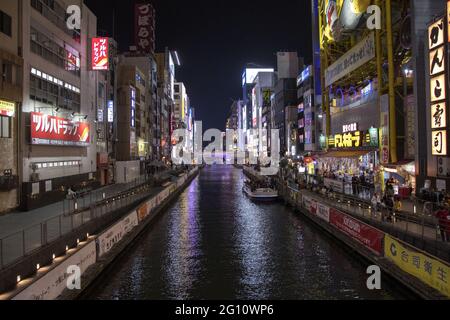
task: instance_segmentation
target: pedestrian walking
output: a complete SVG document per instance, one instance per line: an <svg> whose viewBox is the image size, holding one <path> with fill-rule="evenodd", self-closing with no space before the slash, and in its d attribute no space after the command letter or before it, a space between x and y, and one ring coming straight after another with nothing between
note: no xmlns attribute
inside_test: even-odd
<svg viewBox="0 0 450 320"><path fill-rule="evenodd" d="M386 209L386 214L383 214L383 221L393 222L393 217L394 203L392 197L388 196L390 195L385 195L383 199L383 202Z"/></svg>

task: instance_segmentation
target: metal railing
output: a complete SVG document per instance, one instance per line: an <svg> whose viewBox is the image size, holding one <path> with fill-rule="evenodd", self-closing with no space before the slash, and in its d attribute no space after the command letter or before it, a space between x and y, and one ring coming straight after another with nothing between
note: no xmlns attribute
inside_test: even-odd
<svg viewBox="0 0 450 320"><path fill-rule="evenodd" d="M91 221L130 206L149 197L158 190L150 185L151 179L142 176L136 180L124 185L116 192L106 197L102 191L95 195L93 191L83 199L65 200L64 212L59 215L31 226L2 238L0 238L0 270L10 265L41 247L57 240L63 236L76 230L85 224ZM80 203L76 210L74 203Z"/></svg>
<svg viewBox="0 0 450 320"><path fill-rule="evenodd" d="M382 205L378 208L374 208L370 202L355 197L340 193L330 192L323 193L319 187L314 190L309 189L299 188L299 191L314 198L319 198L322 203L341 210L354 216L359 216L385 226L404 232L415 235L423 239L427 239L432 241L445 242L450 240L445 238L446 230L442 230L445 226L440 226L439 221L432 213L440 207L435 204L428 202L422 202L417 199L411 204L415 209L413 212L401 210L395 210ZM291 185L290 189L295 191ZM431 206L435 207L430 210ZM285 187L289 187L288 183ZM303 205L299 203L296 205Z"/></svg>

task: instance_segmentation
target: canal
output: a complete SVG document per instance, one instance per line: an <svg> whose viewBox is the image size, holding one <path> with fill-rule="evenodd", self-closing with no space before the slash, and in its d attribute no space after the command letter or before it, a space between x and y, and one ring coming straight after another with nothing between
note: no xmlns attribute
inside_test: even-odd
<svg viewBox="0 0 450 320"><path fill-rule="evenodd" d="M366 269L369 264L354 256L349 250L305 219L280 203L266 204L251 203L242 192L244 177L241 170L224 166L206 167L179 198L146 232L113 267L102 283L97 283L89 295L89 299L253 299L259 300L274 299L399 299L408 298L407 294L395 283L383 278L381 291L371 291L366 288Z"/></svg>

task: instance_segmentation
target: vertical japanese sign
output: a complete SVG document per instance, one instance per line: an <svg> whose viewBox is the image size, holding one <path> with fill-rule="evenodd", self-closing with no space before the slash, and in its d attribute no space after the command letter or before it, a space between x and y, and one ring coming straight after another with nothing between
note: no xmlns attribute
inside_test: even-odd
<svg viewBox="0 0 450 320"><path fill-rule="evenodd" d="M109 43L108 38L93 38L91 43L92 47L92 70L108 70L109 68Z"/></svg>
<svg viewBox="0 0 450 320"><path fill-rule="evenodd" d="M428 28L429 65L430 87L429 85L430 95L431 128L432 130L431 136L432 156L447 156L447 118L447 88L446 81L447 77L446 52L446 23L447 19L441 18L431 24Z"/></svg>
<svg viewBox="0 0 450 320"><path fill-rule="evenodd" d="M149 3L141 3L135 5L135 44L138 50L139 51L145 53L153 53L155 44L154 45L155 39L155 14L153 6Z"/></svg>
<svg viewBox="0 0 450 320"><path fill-rule="evenodd" d="M416 104L414 95L408 95L405 100L404 106L405 122L405 136L406 142L405 155L405 159L414 159L415 155L415 114Z"/></svg>
<svg viewBox="0 0 450 320"><path fill-rule="evenodd" d="M113 100L109 100L107 106L107 113L108 123L113 123L114 121L114 102Z"/></svg>
<svg viewBox="0 0 450 320"><path fill-rule="evenodd" d="M134 128L135 128L136 124L136 89L132 87L131 88L131 99L130 103L131 107L130 113L131 111L131 127Z"/></svg>
<svg viewBox="0 0 450 320"><path fill-rule="evenodd" d="M380 97L381 118L380 123L380 141L381 153L380 162L384 165L389 163L390 157L389 133L389 99L388 95L384 95Z"/></svg>

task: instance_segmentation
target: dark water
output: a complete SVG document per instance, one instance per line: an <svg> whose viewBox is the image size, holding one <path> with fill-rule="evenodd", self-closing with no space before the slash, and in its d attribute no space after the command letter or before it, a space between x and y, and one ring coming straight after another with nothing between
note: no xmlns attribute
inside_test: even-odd
<svg viewBox="0 0 450 320"><path fill-rule="evenodd" d="M381 291L369 291L366 287L366 265L309 222L280 203L270 204L254 204L242 194L243 175L241 171L231 167L217 166L204 169L177 201L147 232L139 241L113 269L107 280L100 284L89 298L94 299L401 299L406 297L395 285L383 280Z"/></svg>

